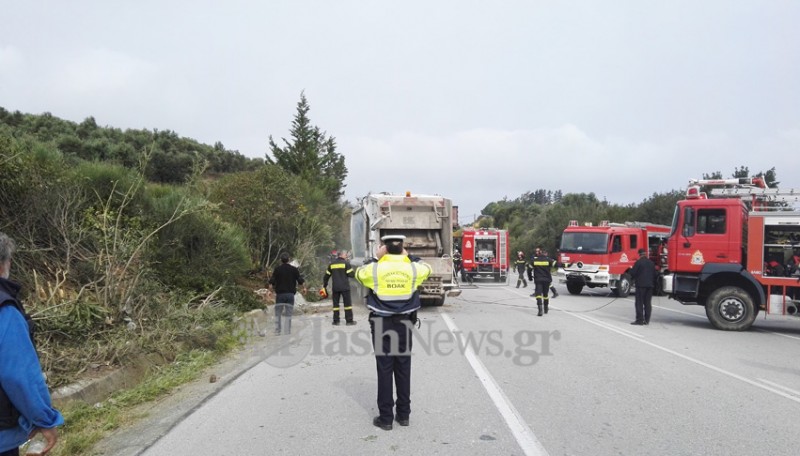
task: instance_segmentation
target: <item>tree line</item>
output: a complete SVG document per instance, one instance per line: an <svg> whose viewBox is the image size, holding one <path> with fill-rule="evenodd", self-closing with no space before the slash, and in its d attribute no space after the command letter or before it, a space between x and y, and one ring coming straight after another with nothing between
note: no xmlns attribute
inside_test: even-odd
<svg viewBox="0 0 800 456"><path fill-rule="evenodd" d="M0 229L19 243L12 278L23 285L25 306L37 322L39 351L53 387L65 383L89 364L117 364L141 352L159 352L169 358L200 343L213 347L235 337L231 323L236 313L264 306L253 290L264 286L265 277L282 251L289 251L312 281L321 281L326 253L343 242L349 212L342 198L346 169L344 158L336 151L336 141L311 123L306 95L301 94L289 136L279 144L269 136L270 150L263 159L250 159L217 143L210 147L171 131L127 130L98 126L91 116L78 124L47 114L26 114L0 109Z"/></svg>

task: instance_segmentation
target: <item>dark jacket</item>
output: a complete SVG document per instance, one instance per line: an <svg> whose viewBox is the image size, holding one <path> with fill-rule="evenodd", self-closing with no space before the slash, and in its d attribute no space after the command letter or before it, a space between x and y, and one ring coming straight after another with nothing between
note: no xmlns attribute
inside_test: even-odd
<svg viewBox="0 0 800 456"><path fill-rule="evenodd" d="M530 268L528 272L529 280L532 280L536 282L552 282L551 268L555 265L555 261L547 256L534 256L530 263Z"/></svg>
<svg viewBox="0 0 800 456"><path fill-rule="evenodd" d="M288 263L283 263L275 268L269 282L274 288L276 294L285 293L295 294L297 291L297 284L301 285L304 284L304 280L298 268Z"/></svg>
<svg viewBox="0 0 800 456"><path fill-rule="evenodd" d="M323 287L327 288L329 280L332 280L332 291L337 292L345 292L350 290L349 278L354 277L354 270L348 261L343 258L335 258L329 265L326 270L323 280Z"/></svg>
<svg viewBox="0 0 800 456"><path fill-rule="evenodd" d="M650 259L645 256L641 256L635 263L630 272L630 276L634 279L635 286L638 288L653 288L655 285L657 277L657 273L655 265Z"/></svg>
<svg viewBox="0 0 800 456"><path fill-rule="evenodd" d="M523 258L518 258L514 263L516 271L520 274L524 274L528 268L528 264L527 261Z"/></svg>

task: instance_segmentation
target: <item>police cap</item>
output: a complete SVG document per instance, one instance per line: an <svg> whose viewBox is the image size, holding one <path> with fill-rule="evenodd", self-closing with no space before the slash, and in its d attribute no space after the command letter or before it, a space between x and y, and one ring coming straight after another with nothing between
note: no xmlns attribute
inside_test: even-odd
<svg viewBox="0 0 800 456"><path fill-rule="evenodd" d="M402 242L405 240L405 236L400 234L390 234L382 237L381 236L381 241L385 242L396 241Z"/></svg>

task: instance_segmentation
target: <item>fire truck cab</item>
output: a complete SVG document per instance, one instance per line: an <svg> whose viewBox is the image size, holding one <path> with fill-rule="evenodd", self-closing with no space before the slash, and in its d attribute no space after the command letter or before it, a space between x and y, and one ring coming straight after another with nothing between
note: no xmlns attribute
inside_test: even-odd
<svg viewBox="0 0 800 456"><path fill-rule="evenodd" d="M639 257L637 252L641 248L647 249L651 258L659 269L662 263L661 257L664 244L670 230L667 226L639 222L611 223L604 221L598 226L587 225L579 226L577 220L572 220L562 235L559 252L557 277L560 283L564 283L571 295L580 294L584 287L610 287L619 298L629 296L632 286L632 282L629 272Z"/></svg>
<svg viewBox="0 0 800 456"><path fill-rule="evenodd" d="M800 200L800 191L769 188L758 178L721 180L691 180L686 199L678 202L668 243L667 273L663 277L663 289L666 294L682 303L704 306L709 320L714 327L724 330L746 330L753 324L760 310L765 310L767 314L796 314L800 300L800 213L789 205ZM725 187L712 189L711 194L720 198L709 198L700 191L700 185Z"/></svg>

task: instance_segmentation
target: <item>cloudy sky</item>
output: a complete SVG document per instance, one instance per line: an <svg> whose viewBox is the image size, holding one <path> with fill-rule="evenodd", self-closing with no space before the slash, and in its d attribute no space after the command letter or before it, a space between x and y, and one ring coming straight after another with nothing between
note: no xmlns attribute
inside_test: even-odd
<svg viewBox="0 0 800 456"><path fill-rule="evenodd" d="M375 191L439 194L451 197L460 208L462 222L469 221L488 203L542 188L569 192L591 192L615 204L637 203L654 193L683 188L689 178L720 170L726 177L742 164L755 172L775 167L784 186L800 186L800 2L793 0L418 1L190 0L0 0L0 107L30 113L47 113L78 122L93 115L98 124L122 128L168 129L211 145L217 141L250 157L265 157L269 136L286 138L301 92L309 98L311 121L336 139L347 165L346 196L351 200Z"/></svg>

